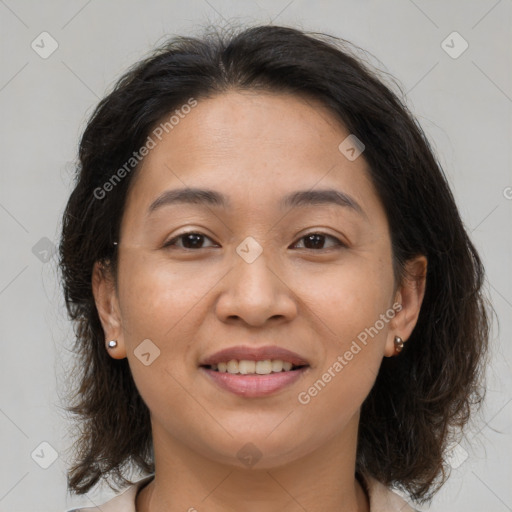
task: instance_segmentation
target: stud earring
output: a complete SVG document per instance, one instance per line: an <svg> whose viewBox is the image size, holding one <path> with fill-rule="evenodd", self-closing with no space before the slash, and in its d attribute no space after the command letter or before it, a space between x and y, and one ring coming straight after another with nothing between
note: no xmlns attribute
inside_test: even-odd
<svg viewBox="0 0 512 512"><path fill-rule="evenodd" d="M117 342L116 340L112 340L108 342L108 348L111 349L116 347L117 346Z"/></svg>
<svg viewBox="0 0 512 512"><path fill-rule="evenodd" d="M405 343L399 336L395 336L394 341L395 350L397 354L401 352L404 346L404 342Z"/></svg>

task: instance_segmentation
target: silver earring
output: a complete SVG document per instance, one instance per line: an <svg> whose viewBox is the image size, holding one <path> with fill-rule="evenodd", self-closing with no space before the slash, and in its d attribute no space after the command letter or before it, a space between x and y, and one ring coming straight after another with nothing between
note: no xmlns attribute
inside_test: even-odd
<svg viewBox="0 0 512 512"><path fill-rule="evenodd" d="M115 348L117 346L117 342L116 340L112 340L108 342L108 348Z"/></svg>
<svg viewBox="0 0 512 512"><path fill-rule="evenodd" d="M399 336L395 336L394 341L395 351L399 354L402 350L404 346L404 341Z"/></svg>

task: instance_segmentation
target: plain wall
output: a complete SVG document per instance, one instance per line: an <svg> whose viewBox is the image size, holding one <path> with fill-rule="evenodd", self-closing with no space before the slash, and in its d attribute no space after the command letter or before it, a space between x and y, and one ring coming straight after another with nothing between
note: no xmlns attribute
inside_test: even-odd
<svg viewBox="0 0 512 512"><path fill-rule="evenodd" d="M56 1L36 2L8 0L0 3L0 140L2 145L0 179L1 268L0 273L0 324L2 349L0 361L0 512L54 512L105 501L113 495L105 488L80 498L68 495L66 488L66 450L71 442L59 392L64 390L73 332L65 313L52 246L58 244L61 216L71 187L79 137L93 108L123 71L168 35L195 33L202 25L236 17L247 23L271 22L329 33L347 39L372 53L376 65L397 77L407 95L408 104L431 140L451 184L463 218L488 270L486 288L500 321L494 323L487 401L480 420L464 443L452 475L429 509L447 512L512 511L511 429L512 411L511 347L512 315L512 178L511 165L512 59L511 30L512 2L506 0L394 1L217 0L163 1ZM44 60L30 45L44 30L58 42L58 49ZM455 30L470 44L465 52L453 59L441 44ZM51 448L41 442L49 443L59 456L46 470L39 465L51 462ZM454 39L452 53L461 48L462 40Z"/></svg>

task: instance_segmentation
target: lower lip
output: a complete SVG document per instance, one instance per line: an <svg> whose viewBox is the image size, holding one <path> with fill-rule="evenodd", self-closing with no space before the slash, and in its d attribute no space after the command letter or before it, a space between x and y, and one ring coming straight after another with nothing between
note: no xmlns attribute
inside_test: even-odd
<svg viewBox="0 0 512 512"><path fill-rule="evenodd" d="M227 372L219 372L203 367L199 368L205 373L220 387L237 395L250 398L268 396L294 383L303 376L309 367L304 367L297 370L291 371L278 372L265 375L249 374L251 375L231 374Z"/></svg>

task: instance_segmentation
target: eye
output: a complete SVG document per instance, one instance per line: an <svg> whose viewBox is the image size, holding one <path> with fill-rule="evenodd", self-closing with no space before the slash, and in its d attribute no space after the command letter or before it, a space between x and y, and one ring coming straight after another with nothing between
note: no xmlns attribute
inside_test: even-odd
<svg viewBox="0 0 512 512"><path fill-rule="evenodd" d="M319 232L314 232L303 236L298 240L305 240L305 249L324 249L325 239L330 239L335 241L334 247L346 247L346 245L334 236Z"/></svg>
<svg viewBox="0 0 512 512"><path fill-rule="evenodd" d="M170 240L163 245L164 248L171 247L177 247L183 249L199 249L203 248L202 243L205 239L212 240L202 233L190 231L179 235ZM183 245L179 246L176 242L182 239Z"/></svg>
<svg viewBox="0 0 512 512"><path fill-rule="evenodd" d="M175 247L187 250L190 250L206 248L203 244L204 240L211 240L209 237L199 232L190 231L179 235L170 240L163 245L163 248ZM298 240L305 240L304 247L306 249L320 250L325 249L325 240L328 239L335 241L332 247L346 247L346 245L334 236L319 232L306 234ZM214 247L218 245L214 244L209 247ZM179 241L183 242L180 244L176 243Z"/></svg>

